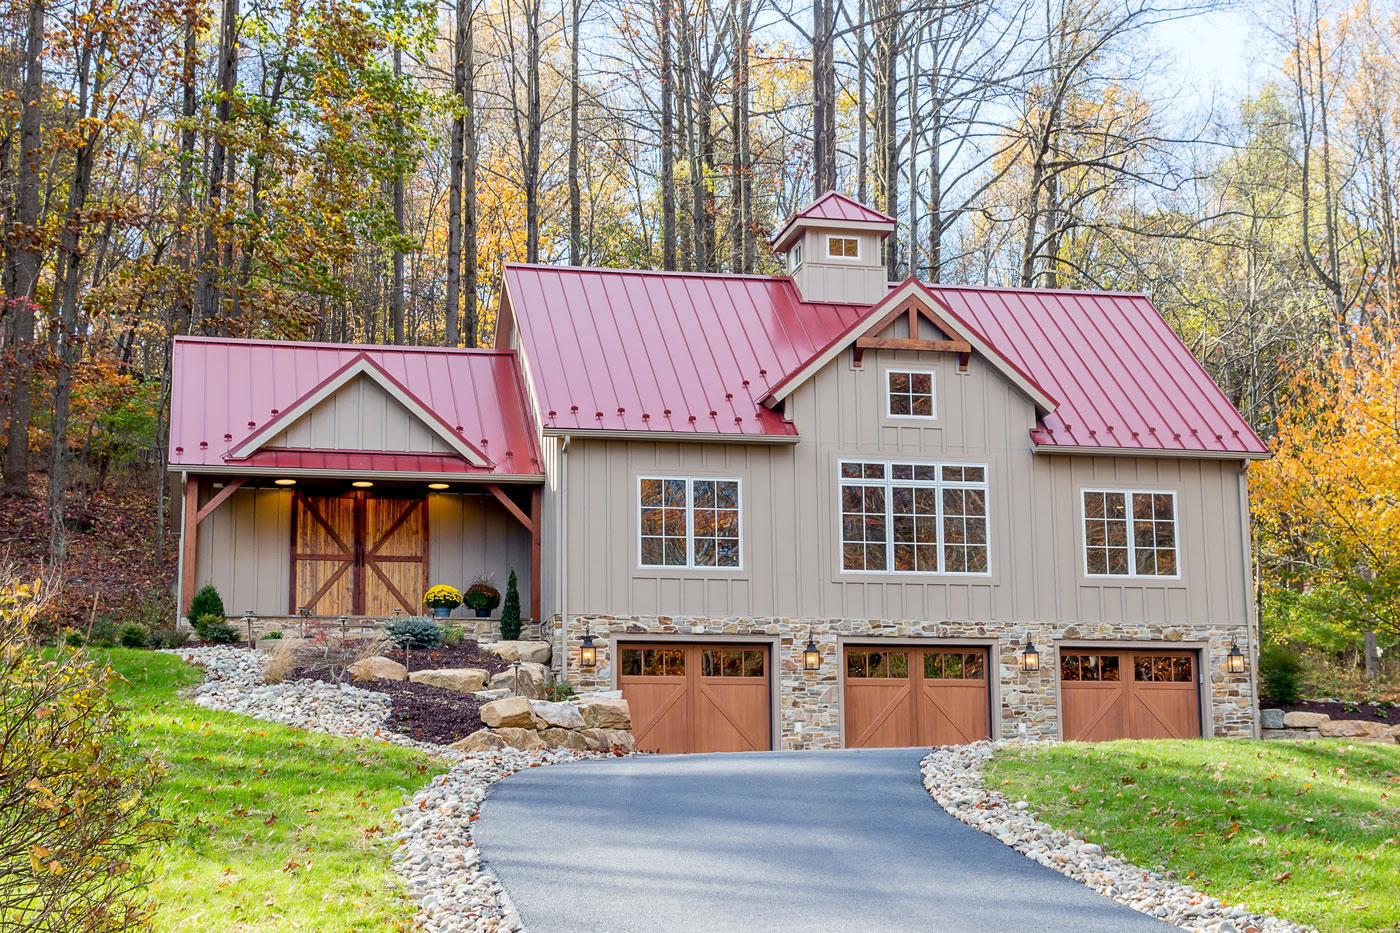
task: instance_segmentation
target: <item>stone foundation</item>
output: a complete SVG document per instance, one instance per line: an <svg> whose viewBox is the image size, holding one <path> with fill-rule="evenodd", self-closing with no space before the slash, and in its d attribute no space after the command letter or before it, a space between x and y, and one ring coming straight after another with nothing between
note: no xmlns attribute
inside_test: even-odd
<svg viewBox="0 0 1400 933"><path fill-rule="evenodd" d="M286 616L227 616L225 621L239 632L243 639L258 638L272 631L279 631L288 637L314 637L318 634L336 637L361 638L380 634L389 619L374 617L349 617L343 622L337 617L314 617L310 619L290 615ZM445 625L455 625L463 629L467 638L481 642L500 640L499 618L459 617L455 615L438 621ZM538 622L522 622L521 640L539 639L541 628ZM191 629L187 619L181 618L180 628Z"/></svg>
<svg viewBox="0 0 1400 933"><path fill-rule="evenodd" d="M1223 660L1234 638L1243 646L1248 642L1245 629L1143 624L1066 625L1062 624L838 619L658 617L570 616L566 651L559 653L559 617L545 620L542 636L555 646L554 670L581 691L614 689L612 637L670 636L678 640L721 640L725 637L757 637L773 645L772 668L778 679L779 747L786 749L832 748L841 746L840 671L839 642L888 639L927 640L974 640L992 646L998 675L992 691L999 715L994 718L1000 738L1058 738L1058 681L1053 648L1061 642L1160 643L1163 649L1182 644L1202 647L1202 665L1207 681L1208 722L1215 737L1253 737L1255 733L1255 701L1250 674L1226 674ZM1041 671L1032 673L1021 672L1018 654L1028 635L1041 651ZM597 654L596 669L586 673L579 668L579 649L586 627L592 634ZM802 669L801 654L810 630L822 656L821 668L811 673Z"/></svg>

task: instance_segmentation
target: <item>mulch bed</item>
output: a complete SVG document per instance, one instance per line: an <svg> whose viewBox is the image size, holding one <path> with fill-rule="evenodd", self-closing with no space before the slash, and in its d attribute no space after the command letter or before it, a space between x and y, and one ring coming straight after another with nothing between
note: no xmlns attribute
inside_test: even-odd
<svg viewBox="0 0 1400 933"><path fill-rule="evenodd" d="M481 703L471 696L423 684L406 681L374 680L353 683L356 687L389 695L392 703L387 725L395 731L417 740L446 745L465 737L483 727L479 712ZM482 668L493 674L510 668L511 664L495 656L478 653L477 642L465 641L458 645L432 649L410 649L406 667L411 671L445 668ZM334 680L328 672L296 667L288 675L294 679ZM385 655L401 664L405 662L404 651L396 649Z"/></svg>
<svg viewBox="0 0 1400 933"><path fill-rule="evenodd" d="M1307 700L1292 704L1281 704L1265 699L1261 701L1261 708L1277 708L1289 712L1303 712L1327 714L1332 720L1358 720L1379 722L1400 726L1400 704L1349 703L1318 700Z"/></svg>

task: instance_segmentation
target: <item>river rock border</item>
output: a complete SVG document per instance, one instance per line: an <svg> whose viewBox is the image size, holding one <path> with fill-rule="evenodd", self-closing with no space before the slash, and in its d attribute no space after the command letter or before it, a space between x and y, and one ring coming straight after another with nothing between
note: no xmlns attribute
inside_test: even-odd
<svg viewBox="0 0 1400 933"><path fill-rule="evenodd" d="M262 677L262 655L249 650L222 646L166 649L205 671L205 681L193 690L194 702L201 707L238 713L284 725L350 738L368 738L419 749L454 763L450 770L437 776L408 803L394 811L401 828L393 837L399 846L392 857L393 867L403 880L410 899L418 905L417 923L430 933L501 933L523 930L523 924L496 876L484 866L470 829L492 784L524 769L590 758L613 757L613 753L556 748L527 750L503 749L468 754L446 746L416 741L386 727L391 702L388 696L359 688L316 681L287 681L268 685Z"/></svg>
<svg viewBox="0 0 1400 933"><path fill-rule="evenodd" d="M1202 933L1316 933L1312 928L1253 912L1240 905L1229 906L1193 888L1105 853L1102 847L1041 822L1025 800L1013 801L1001 792L984 787L982 776L985 764L1004 743L983 741L967 745L935 748L921 763L924 785L934 800L956 819L995 838L1039 864L1055 870L1124 905L1178 927Z"/></svg>

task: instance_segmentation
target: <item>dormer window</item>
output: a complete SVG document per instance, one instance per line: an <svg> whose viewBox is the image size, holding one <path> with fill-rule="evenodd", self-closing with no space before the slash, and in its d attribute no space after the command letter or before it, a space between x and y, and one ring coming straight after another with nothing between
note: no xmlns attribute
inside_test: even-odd
<svg viewBox="0 0 1400 933"><path fill-rule="evenodd" d="M842 236L827 236L827 255L831 258L855 260L859 259L859 238Z"/></svg>
<svg viewBox="0 0 1400 933"><path fill-rule="evenodd" d="M793 248L789 254L790 271L795 271L801 265L803 257L803 252L802 245L799 241Z"/></svg>

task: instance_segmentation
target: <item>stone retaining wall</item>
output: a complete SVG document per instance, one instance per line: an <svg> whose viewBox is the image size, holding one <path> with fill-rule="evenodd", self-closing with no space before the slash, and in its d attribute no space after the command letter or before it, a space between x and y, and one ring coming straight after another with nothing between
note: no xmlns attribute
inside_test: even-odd
<svg viewBox="0 0 1400 933"><path fill-rule="evenodd" d="M1298 740L1332 738L1345 738L1389 744L1400 744L1400 726L1364 720L1333 720L1327 714L1299 711L1287 712L1277 709L1261 709L1261 737L1265 739L1288 740Z"/></svg>
<svg viewBox="0 0 1400 933"><path fill-rule="evenodd" d="M337 617L322 617L304 619L299 616L256 616L251 618L251 627L247 616L226 616L227 623L238 631L245 641L250 637L258 638L272 631L279 631L288 636L313 636L320 633L330 636L358 638L381 634L385 624L391 620L384 618L348 617L343 625ZM451 616L439 622L460 627L468 638L479 641L494 641L500 638L499 619L482 619ZM520 639L525 640L539 639L542 625L534 622L523 622ZM180 625L187 629L191 627L187 619L181 618Z"/></svg>
<svg viewBox="0 0 1400 933"><path fill-rule="evenodd" d="M563 678L583 690L615 688L611 642L612 637L668 635L679 640L755 636L775 644L772 665L779 682L779 748L835 748L841 745L840 672L839 640L856 641L862 639L968 639L995 643L1001 737L1058 738L1058 680L1052 648L1058 641L1160 642L1163 649L1184 643L1206 644L1203 660L1208 686L1208 720L1216 737L1253 737L1255 733L1255 702L1250 674L1227 675L1222 664L1233 638L1246 645L1246 631L1207 626L945 622L906 620L763 618L639 617L594 615L569 617L567 650L560 656L558 615L544 621L544 637L556 646L554 666ZM1034 673L1021 672L1018 652L1029 634L1042 653L1041 671ZM587 626L597 650L596 670L585 672L579 668L579 648ZM823 657L819 671L804 672L800 658L810 630Z"/></svg>

